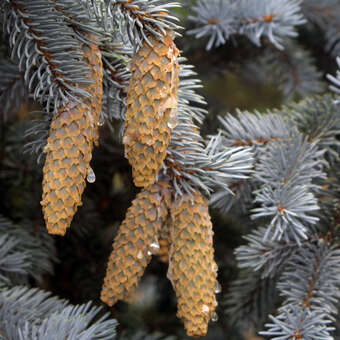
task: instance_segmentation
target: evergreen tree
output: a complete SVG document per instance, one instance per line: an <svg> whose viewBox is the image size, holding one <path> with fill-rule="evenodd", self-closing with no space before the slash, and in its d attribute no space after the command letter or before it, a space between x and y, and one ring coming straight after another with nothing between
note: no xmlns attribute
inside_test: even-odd
<svg viewBox="0 0 340 340"><path fill-rule="evenodd" d="M0 270L0 339L156 339L168 339L206 336L210 339L254 339L255 335L270 339L339 339L338 309L340 293L339 205L340 63L340 4L338 0L182 0L180 4L158 0L3 0L0 4L2 31L0 46L1 165ZM208 76L216 72L231 72L236 79L256 86L258 91L265 86L275 87L277 100L264 110L245 105L224 106L210 94L206 103L200 77L209 85ZM197 65L198 75L187 60ZM231 88L236 97L240 89ZM170 291L166 276L175 292Z"/></svg>

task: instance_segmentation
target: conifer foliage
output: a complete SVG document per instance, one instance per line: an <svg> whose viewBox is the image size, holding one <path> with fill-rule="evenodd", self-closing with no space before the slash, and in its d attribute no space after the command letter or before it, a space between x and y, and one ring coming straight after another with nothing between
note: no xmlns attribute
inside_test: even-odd
<svg viewBox="0 0 340 340"><path fill-rule="evenodd" d="M340 286L339 210L340 92L339 25L340 5L337 1L301 0L206 0L184 1L180 4L158 0L4 0L0 4L2 31L0 46L0 106L3 126L15 119L26 106L39 107L38 119L15 127L17 134L11 140L11 130L0 141L4 145L0 158L6 160L0 181L23 187L27 174L22 171L23 151L38 155L38 160L43 160L41 205L43 217L29 211L30 220L15 208L8 210L8 216L0 217L0 339L54 339L115 339L117 322L90 303L75 305L31 285L43 286L44 276L53 274L53 267L58 260L52 234L63 237L74 222L74 218L83 201L86 182L95 183L96 176L91 164L93 149L100 144L99 129L105 124L115 141L123 145L127 166L131 166L133 183L139 190L115 235L100 295L102 302L112 308L120 299L131 304L137 299L139 283L154 254L163 262L177 302L177 316L189 337L206 336L210 321L218 320L218 268L213 241L213 225L209 210L210 203L221 216L236 216L245 226L244 242L234 251L239 277L228 286L221 308L228 319L232 316L238 329L255 329L260 335L274 340L291 339L336 339ZM219 117L219 131L204 136L200 129L207 115L205 99L197 91L202 85L185 56L187 50L201 42L182 43L183 52L176 46L180 28L175 13L183 17L187 29L184 34L200 39L207 38L206 51L218 47L230 51L238 40L249 49L256 44L257 50L251 60L242 61L242 76L276 84L284 97L285 106L265 112L237 110ZM324 54L337 61L338 70L324 77L317 69L314 57L296 37L312 30L323 33ZM125 331L120 339L159 339L163 336ZM29 139L24 149L16 146L22 138ZM20 199L14 199L5 206L20 206ZM38 171L35 163L30 165L31 172ZM103 142L103 150L110 150L110 146ZM329 87L334 94L324 93Z"/></svg>

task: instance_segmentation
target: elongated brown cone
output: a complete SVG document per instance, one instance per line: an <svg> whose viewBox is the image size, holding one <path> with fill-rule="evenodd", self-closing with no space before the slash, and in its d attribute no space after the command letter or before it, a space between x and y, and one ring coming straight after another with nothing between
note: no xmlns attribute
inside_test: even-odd
<svg viewBox="0 0 340 340"><path fill-rule="evenodd" d="M141 187L145 187L156 182L156 177L162 166L170 140L170 133L177 120L177 94L179 82L179 66L177 61L178 51L170 34L169 33L160 41L153 37L149 37L152 48L146 41L132 59L131 64L132 78L131 76L127 97L127 106L125 132L123 140L126 155L132 167L132 172L135 185Z"/></svg>
<svg viewBox="0 0 340 340"><path fill-rule="evenodd" d="M158 250L157 243L161 227L168 215L168 203L170 196L166 184L160 183L150 186L139 193L132 203L126 214L126 218L121 225L113 244L113 250L108 261L107 269L101 294L101 300L111 306L119 300L129 301L133 296L146 267L150 261L153 252Z"/></svg>
<svg viewBox="0 0 340 340"><path fill-rule="evenodd" d="M92 71L91 78L94 83L83 88L91 95L90 99L84 100L80 103L70 102L64 107L60 108L52 121L49 135L45 149L46 159L43 171L43 193L41 203L48 232L52 234L64 235L81 203L81 197L86 184L85 177L89 175L89 181L94 180L94 174L89 164L92 157L93 145L98 141L98 123L102 105L102 80L103 76L101 54L98 46L92 44L84 45L83 49L85 57Z"/></svg>
<svg viewBox="0 0 340 340"><path fill-rule="evenodd" d="M208 324L213 315L217 304L215 294L217 271L217 266L214 260L213 237L212 225L208 209L208 203L198 191L191 199L188 195L173 202L170 210L172 221L170 228L171 243L169 261L168 277L171 281L177 296L178 304L178 309L177 316L183 320L188 336L198 337L203 336L207 333Z"/></svg>

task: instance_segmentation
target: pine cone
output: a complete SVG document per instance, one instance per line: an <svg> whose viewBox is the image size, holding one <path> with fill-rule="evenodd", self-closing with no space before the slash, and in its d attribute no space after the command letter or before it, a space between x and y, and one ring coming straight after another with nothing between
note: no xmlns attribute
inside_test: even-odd
<svg viewBox="0 0 340 340"><path fill-rule="evenodd" d="M152 253L158 252L157 241L161 227L168 215L168 203L170 196L166 184L162 183L158 183L150 186L139 193L132 203L126 214L126 218L121 225L113 244L113 250L109 258L106 275L101 294L101 300L111 306L119 300L129 301L133 297L139 281L143 274L146 267L150 261Z"/></svg>
<svg viewBox="0 0 340 340"><path fill-rule="evenodd" d="M93 146L98 140L98 125L102 104L102 81L103 75L101 54L98 46L91 44L84 44L83 49L84 55L92 71L91 77L93 83L83 88L91 95L91 99L85 99L80 103L70 101L66 106L59 109L51 124L49 135L45 149L46 159L43 170L43 193L41 203L48 232L54 234L64 235L81 203L81 197L86 184L85 179L87 175L95 176L89 164L92 157Z"/></svg>
<svg viewBox="0 0 340 340"><path fill-rule="evenodd" d="M212 225L208 209L208 202L197 192L191 197L187 195L177 200L172 204L170 212L172 219L172 223L170 227L171 247L170 246L168 277L171 281L177 296L178 302L178 309L177 316L183 320L188 336L192 336L196 337L203 336L207 333L208 323L213 316L217 304L215 296L215 290L217 282L217 266L214 260L213 237Z"/></svg>
<svg viewBox="0 0 340 340"><path fill-rule="evenodd" d="M125 132L123 140L126 155L132 167L133 178L136 186L143 187L153 184L165 158L170 139L170 134L177 118L177 94L179 83L179 66L177 61L178 51L170 34L168 32L161 42L154 37L149 37L152 48L146 41L132 59L131 66L132 75L129 86L127 97L127 107Z"/></svg>

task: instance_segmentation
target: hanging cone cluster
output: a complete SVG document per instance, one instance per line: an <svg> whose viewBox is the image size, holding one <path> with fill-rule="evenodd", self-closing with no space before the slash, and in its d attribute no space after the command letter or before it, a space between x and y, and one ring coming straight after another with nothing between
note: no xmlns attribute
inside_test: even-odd
<svg viewBox="0 0 340 340"><path fill-rule="evenodd" d="M168 184L160 182L150 186L139 193L129 209L113 243L113 250L108 261L107 271L101 294L101 300L111 306L119 300L130 302L134 299L138 283L151 259L151 255L157 254L164 262L169 261L168 277L172 283L178 300L178 317L182 319L188 335L196 337L203 336L207 333L208 322L216 316L215 309L217 305L215 294L217 284L217 266L214 260L213 237L212 226L208 209L208 203L198 191L192 196L186 195L172 202Z"/></svg>
<svg viewBox="0 0 340 340"><path fill-rule="evenodd" d="M165 158L170 139L171 129L175 126L177 119L177 94L179 83L179 65L177 61L178 51L169 32L160 42L153 35L148 38L152 46L145 41L142 46L132 59L131 64L132 75L130 81L127 97L127 106L125 132L123 140L126 155L132 167L133 177L136 186L143 187L153 184Z"/></svg>
<svg viewBox="0 0 340 340"><path fill-rule="evenodd" d="M195 337L203 336L207 333L208 323L213 316L217 305L215 294L215 290L217 283L217 266L214 260L213 237L212 225L208 209L208 203L198 191L193 198L187 195L176 201L171 206L171 211L172 223L170 227L171 248L170 246L168 277L171 281L178 300L178 309L177 316L183 320L188 335Z"/></svg>
<svg viewBox="0 0 340 340"><path fill-rule="evenodd" d="M102 81L103 75L101 54L99 48L94 44L83 44L83 50L85 59L88 63L92 72L90 76L94 83L83 88L91 95L90 99L82 99L82 103L74 102L69 102L66 106L59 109L51 124L49 135L45 149L46 159L43 170L43 193L41 203L48 232L52 234L64 235L81 203L81 197L86 184L85 178L89 175L89 181L93 181L94 174L89 164L92 157L93 145L98 141L98 125L102 104Z"/></svg>
<svg viewBox="0 0 340 340"><path fill-rule="evenodd" d="M177 123L177 110L179 78L178 51L170 34L168 32L162 41L151 37L132 58L131 69L132 74L127 95L127 107L124 136L123 141L126 155L132 167L133 180L136 186L145 188L136 198L129 209L114 241L101 294L101 300L111 306L119 300L132 301L135 295L138 283L151 259L151 255L156 254L151 248L152 244L157 244L157 254L162 262L169 262L168 277L171 281L178 299L178 317L182 319L189 336L203 336L207 333L208 323L214 316L217 304L215 294L217 271L217 266L214 260L213 237L212 226L208 210L208 203L199 192L181 197L173 202L170 185L161 182L154 184L167 154L171 131Z"/></svg>
<svg viewBox="0 0 340 340"><path fill-rule="evenodd" d="M125 219L121 225L113 244L113 250L108 261L107 270L101 294L101 300L110 306L119 300L129 301L133 297L139 281L143 274L146 267L151 259L151 255L158 252L159 248L157 240L162 226L168 214L168 206L170 198L170 194L165 183L158 183L150 186L139 193L128 210Z"/></svg>

